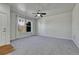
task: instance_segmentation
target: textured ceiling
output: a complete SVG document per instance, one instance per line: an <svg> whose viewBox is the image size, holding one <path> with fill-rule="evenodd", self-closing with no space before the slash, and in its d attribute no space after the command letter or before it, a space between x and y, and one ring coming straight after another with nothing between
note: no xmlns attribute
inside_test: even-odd
<svg viewBox="0 0 79 59"><path fill-rule="evenodd" d="M34 15L32 13L36 12L37 10L41 10L41 12L46 12L48 17L48 15L53 15L64 12L71 11L73 8L75 4L73 3L10 3L9 5L11 6L11 10L18 12L21 12L27 15L27 16L34 17Z"/></svg>

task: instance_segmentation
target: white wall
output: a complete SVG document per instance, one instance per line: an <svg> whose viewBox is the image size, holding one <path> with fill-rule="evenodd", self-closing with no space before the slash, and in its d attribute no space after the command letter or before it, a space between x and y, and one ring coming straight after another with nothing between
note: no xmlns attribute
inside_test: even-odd
<svg viewBox="0 0 79 59"><path fill-rule="evenodd" d="M79 47L79 4L76 4L74 8L73 7L72 18L72 38L76 45Z"/></svg>
<svg viewBox="0 0 79 59"><path fill-rule="evenodd" d="M11 44L10 43L10 7L8 5L4 4L0 4L0 12L6 13L8 18L7 23L7 37L8 35L6 42L6 44ZM2 42L1 39L0 42ZM4 44L2 44L2 45L6 45ZM0 20L1 20L1 19L0 18ZM1 45L1 44L0 44L0 45Z"/></svg>
<svg viewBox="0 0 79 59"><path fill-rule="evenodd" d="M17 38L21 38L33 35L37 34L36 33L36 20L32 19L28 19L32 21L32 32L27 32L23 33L25 32L22 33L18 32L17 29L17 19L16 15L18 15L23 16L19 14L11 11L11 40L13 40Z"/></svg>
<svg viewBox="0 0 79 59"><path fill-rule="evenodd" d="M51 16L53 15L44 17L43 18L38 20L38 35L41 35L46 36L59 38L70 39L72 38L72 13L70 12L66 12L59 14L55 15Z"/></svg>

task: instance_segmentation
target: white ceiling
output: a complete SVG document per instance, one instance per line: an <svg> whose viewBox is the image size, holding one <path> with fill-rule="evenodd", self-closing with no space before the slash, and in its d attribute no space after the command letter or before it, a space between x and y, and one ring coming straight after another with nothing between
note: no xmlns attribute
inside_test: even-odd
<svg viewBox="0 0 79 59"><path fill-rule="evenodd" d="M50 15L54 15L60 13L70 11L72 10L75 4L73 3L10 3L9 6L10 4L11 8L12 11L21 12L26 15L30 17L34 18L35 15L31 14L33 13L37 11L37 10L41 10L41 12L46 12L48 14L46 16Z"/></svg>

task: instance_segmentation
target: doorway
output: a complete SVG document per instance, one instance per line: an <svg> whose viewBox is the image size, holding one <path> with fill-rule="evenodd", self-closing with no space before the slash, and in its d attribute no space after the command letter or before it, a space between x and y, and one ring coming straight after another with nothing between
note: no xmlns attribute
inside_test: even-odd
<svg viewBox="0 0 79 59"><path fill-rule="evenodd" d="M7 33L7 27L8 29L7 25L8 17L7 19L7 14L5 13L1 13L0 11L0 46L3 45L4 45L8 42L6 42L8 38Z"/></svg>

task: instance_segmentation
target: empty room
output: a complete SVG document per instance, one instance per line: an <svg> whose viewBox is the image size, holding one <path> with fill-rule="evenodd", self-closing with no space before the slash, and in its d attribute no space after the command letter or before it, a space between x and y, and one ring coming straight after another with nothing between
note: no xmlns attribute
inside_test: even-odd
<svg viewBox="0 0 79 59"><path fill-rule="evenodd" d="M0 3L0 55L79 55L79 4L77 3Z"/></svg>

